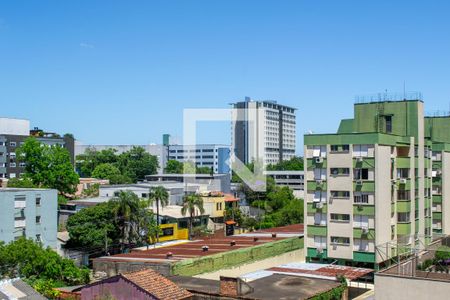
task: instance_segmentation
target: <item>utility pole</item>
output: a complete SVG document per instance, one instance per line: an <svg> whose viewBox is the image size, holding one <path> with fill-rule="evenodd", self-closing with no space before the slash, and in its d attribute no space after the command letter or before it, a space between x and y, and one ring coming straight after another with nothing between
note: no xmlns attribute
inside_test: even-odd
<svg viewBox="0 0 450 300"><path fill-rule="evenodd" d="M105 235L104 237L105 237L104 243L105 241L105 253L107 256L109 252L108 251L108 244L107 231L105 227L104 231Z"/></svg>

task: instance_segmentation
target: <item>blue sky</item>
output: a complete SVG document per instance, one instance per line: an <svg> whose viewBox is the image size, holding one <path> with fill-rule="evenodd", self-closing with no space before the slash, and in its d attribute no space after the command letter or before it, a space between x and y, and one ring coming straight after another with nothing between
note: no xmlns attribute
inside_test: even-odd
<svg viewBox="0 0 450 300"><path fill-rule="evenodd" d="M0 2L0 116L29 118L34 126L61 133L70 132L83 142L115 144L160 142L162 133L182 135L182 112L184 108L226 108L228 103L249 96L255 99L272 99L298 108L298 153L303 141L303 135L308 129L317 132L335 132L341 118L352 117L354 95L385 91L402 91L405 80L406 89L423 92L427 111L448 110L450 101L450 22L449 1L168 1L4 1ZM229 123L222 122L215 125L202 123L199 127L199 142L230 142Z"/></svg>

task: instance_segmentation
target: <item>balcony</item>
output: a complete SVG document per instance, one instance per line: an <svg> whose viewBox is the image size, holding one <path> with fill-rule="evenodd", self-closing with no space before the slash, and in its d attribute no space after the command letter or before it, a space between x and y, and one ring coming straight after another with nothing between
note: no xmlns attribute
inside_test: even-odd
<svg viewBox="0 0 450 300"><path fill-rule="evenodd" d="M410 168L411 166L411 159L408 157L398 157L396 160L397 169L398 168Z"/></svg>
<svg viewBox="0 0 450 300"><path fill-rule="evenodd" d="M410 212L411 210L411 201L407 201L403 200L397 202L397 212L401 212L399 213L406 212Z"/></svg>
<svg viewBox="0 0 450 300"><path fill-rule="evenodd" d="M374 216L375 214L375 207L374 205L360 204L354 204L353 209L353 214L362 215Z"/></svg>
<svg viewBox="0 0 450 300"><path fill-rule="evenodd" d="M26 227L26 220L24 219L20 220L15 220L14 223L14 227L17 228L21 228Z"/></svg>
<svg viewBox="0 0 450 300"><path fill-rule="evenodd" d="M313 236L327 236L327 227L325 226L312 225L308 225L307 228L307 232L308 236L312 237Z"/></svg>
<svg viewBox="0 0 450 300"><path fill-rule="evenodd" d="M363 192L375 192L375 183L374 181L362 180L355 180L353 184L353 189L354 191Z"/></svg>
<svg viewBox="0 0 450 300"><path fill-rule="evenodd" d="M397 223L397 234L400 235L410 235L411 233L411 222L404 222L402 223Z"/></svg>
<svg viewBox="0 0 450 300"><path fill-rule="evenodd" d="M364 239L372 240L375 239L375 229L370 229L366 227L367 228L353 228L353 238Z"/></svg>

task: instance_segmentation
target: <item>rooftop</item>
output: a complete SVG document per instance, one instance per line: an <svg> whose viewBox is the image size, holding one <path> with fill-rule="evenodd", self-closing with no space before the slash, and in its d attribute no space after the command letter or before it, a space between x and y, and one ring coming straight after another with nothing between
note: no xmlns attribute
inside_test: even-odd
<svg viewBox="0 0 450 300"><path fill-rule="evenodd" d="M299 237L303 236L303 225L298 224L284 227L275 228L263 231L226 237L214 237L196 240L190 242L177 244L159 248L140 251L133 250L129 253L103 257L98 260L106 260L123 261L123 260L166 263L175 262L193 258L197 258L225 252L238 249L247 248L297 236ZM208 251L203 251L203 246L208 246ZM276 233L276 237L272 237L272 233ZM170 257L165 256L169 253L171 253ZM235 241L233 246L231 241Z"/></svg>
<svg viewBox="0 0 450 300"><path fill-rule="evenodd" d="M46 298L41 295L37 292L30 286L22 280L17 278L17 279L0 280L0 299L5 300L10 300L8 299L15 300L45 300Z"/></svg>
<svg viewBox="0 0 450 300"><path fill-rule="evenodd" d="M5 187L7 188L0 188L0 192L19 192L36 191L50 191L53 189L41 188L11 188Z"/></svg>

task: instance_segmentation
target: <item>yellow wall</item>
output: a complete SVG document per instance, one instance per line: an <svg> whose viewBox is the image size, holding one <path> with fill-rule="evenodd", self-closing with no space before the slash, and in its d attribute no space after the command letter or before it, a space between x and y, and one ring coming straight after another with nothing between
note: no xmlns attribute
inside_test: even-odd
<svg viewBox="0 0 450 300"><path fill-rule="evenodd" d="M225 204L224 197L202 197L204 203L211 203L212 205L212 214L209 216L213 218L222 217L224 216L225 208ZM217 210L217 204L220 203L221 203L221 209Z"/></svg>
<svg viewBox="0 0 450 300"><path fill-rule="evenodd" d="M173 235L169 236L161 236L159 240L162 241L181 240L187 240L188 238L188 229L178 229L178 227L176 223L172 223L174 224L161 224L160 227L161 229L168 228L173 228Z"/></svg>

